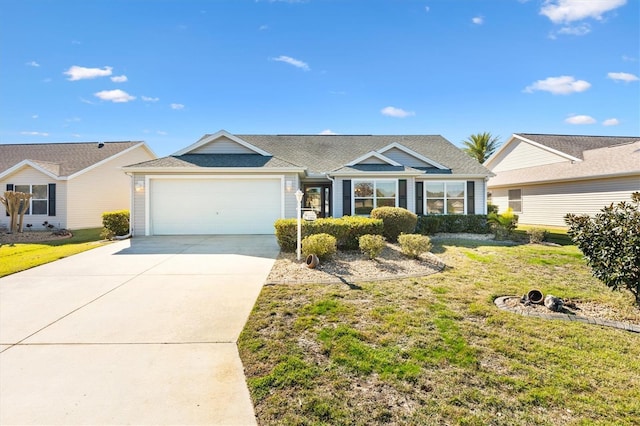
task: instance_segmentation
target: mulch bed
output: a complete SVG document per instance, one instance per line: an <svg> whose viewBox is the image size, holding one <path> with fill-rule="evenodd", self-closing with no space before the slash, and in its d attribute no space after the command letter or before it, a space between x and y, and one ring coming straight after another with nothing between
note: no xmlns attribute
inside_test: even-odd
<svg viewBox="0 0 640 426"><path fill-rule="evenodd" d="M0 232L0 244L30 243L44 242L65 239L72 237L72 233L70 231L65 235L57 235L58 231L54 232L48 231L28 231L20 233L12 233Z"/></svg>

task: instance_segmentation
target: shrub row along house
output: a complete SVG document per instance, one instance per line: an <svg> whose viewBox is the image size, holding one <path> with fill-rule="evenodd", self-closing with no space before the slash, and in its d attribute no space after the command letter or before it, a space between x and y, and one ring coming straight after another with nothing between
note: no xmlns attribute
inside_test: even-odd
<svg viewBox="0 0 640 426"><path fill-rule="evenodd" d="M496 175L488 181L491 202L503 211L510 207L519 215L519 223L526 224L565 226L564 217L567 213L595 215L604 206L623 201L630 201L632 192L640 191L640 137L579 136L528 134L515 134L483 164Z"/></svg>
<svg viewBox="0 0 640 426"><path fill-rule="evenodd" d="M486 182L492 173L441 136L301 135L235 135L222 130L216 133L203 136L200 140L170 156L134 164L122 169L133 176L134 193L132 210L134 235L193 234L272 234L276 219L297 217L295 191L299 188L304 192L303 207L316 211L319 217L354 215L368 215L373 208L383 206L403 207L417 214L486 214Z"/></svg>

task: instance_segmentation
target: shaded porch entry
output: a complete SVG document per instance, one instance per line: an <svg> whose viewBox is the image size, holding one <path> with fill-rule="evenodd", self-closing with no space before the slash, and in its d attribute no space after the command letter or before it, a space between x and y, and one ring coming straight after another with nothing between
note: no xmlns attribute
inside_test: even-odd
<svg viewBox="0 0 640 426"><path fill-rule="evenodd" d="M318 218L324 218L332 216L331 195L331 184L304 184L304 190L303 207L314 211Z"/></svg>

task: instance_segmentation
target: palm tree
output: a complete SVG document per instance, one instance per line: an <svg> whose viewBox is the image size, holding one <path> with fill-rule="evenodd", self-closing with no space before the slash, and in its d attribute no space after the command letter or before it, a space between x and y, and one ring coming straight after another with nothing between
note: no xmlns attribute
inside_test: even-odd
<svg viewBox="0 0 640 426"><path fill-rule="evenodd" d="M499 142L499 136L494 137L488 132L473 134L469 136L468 140L463 141L464 146L463 150L472 157L482 164L494 153L498 146Z"/></svg>

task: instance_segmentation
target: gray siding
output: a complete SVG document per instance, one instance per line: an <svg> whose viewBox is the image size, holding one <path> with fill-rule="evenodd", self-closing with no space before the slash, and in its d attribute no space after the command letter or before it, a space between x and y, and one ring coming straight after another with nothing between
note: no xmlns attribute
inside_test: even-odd
<svg viewBox="0 0 640 426"><path fill-rule="evenodd" d="M244 146L225 137L220 137L214 141L206 144L190 152L190 153L195 154L255 154L255 152Z"/></svg>
<svg viewBox="0 0 640 426"><path fill-rule="evenodd" d="M428 164L421 160L397 148L393 148L383 153L383 155L403 165L411 167L428 167L432 164Z"/></svg>
<svg viewBox="0 0 640 426"><path fill-rule="evenodd" d="M501 213L508 208L508 189L522 189L522 211L519 215L519 223L524 224L558 226L565 226L564 215L568 213L593 215L599 212L603 207L617 202L630 200L632 191L640 191L640 175L623 178L599 179L581 181L539 185L517 186L506 188L492 189L492 203L498 206Z"/></svg>

